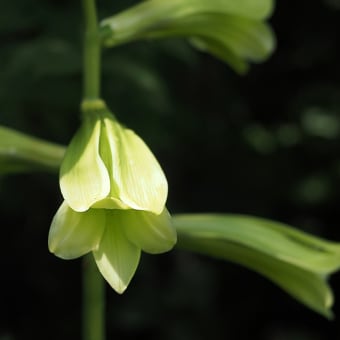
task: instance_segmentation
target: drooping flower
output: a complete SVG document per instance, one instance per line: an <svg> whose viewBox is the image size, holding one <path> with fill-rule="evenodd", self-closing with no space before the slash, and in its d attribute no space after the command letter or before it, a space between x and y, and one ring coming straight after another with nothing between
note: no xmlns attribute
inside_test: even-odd
<svg viewBox="0 0 340 340"><path fill-rule="evenodd" d="M68 147L60 170L60 187L65 200L57 212L53 219L49 234L49 248L52 253L64 259L73 259L92 252L98 267L105 279L118 293L122 293L127 287L139 263L141 250L153 254L165 252L171 249L176 243L176 232L172 225L170 215L165 206L168 188L165 176L159 164L145 143L132 131L122 126L108 110L102 102L97 102L85 115L81 126Z"/></svg>

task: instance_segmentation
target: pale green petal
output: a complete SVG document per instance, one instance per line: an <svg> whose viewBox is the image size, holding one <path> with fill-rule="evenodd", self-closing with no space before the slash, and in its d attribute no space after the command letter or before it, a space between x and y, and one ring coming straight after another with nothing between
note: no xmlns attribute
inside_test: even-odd
<svg viewBox="0 0 340 340"><path fill-rule="evenodd" d="M115 198L110 195L110 196L103 199L99 201L92 205L93 208L100 209L130 209L130 207L124 203L119 199ZM116 189L115 194L119 192L118 189Z"/></svg>
<svg viewBox="0 0 340 340"><path fill-rule="evenodd" d="M159 216L149 212L132 210L117 212L115 213L119 215L119 220L120 224L130 241L147 253L156 254L166 252L173 248L177 240L177 236L175 228L172 225L171 217L166 208Z"/></svg>
<svg viewBox="0 0 340 340"><path fill-rule="evenodd" d="M121 206L139 210L144 210L159 214L163 211L167 197L168 187L165 176L159 164L152 153L142 140L131 130L124 128L108 114L104 119L102 134L102 141L100 153L111 176L111 191L109 195L112 199L112 208L118 208L116 200L121 201ZM109 200L105 199L105 204L110 204ZM111 208L107 205L106 208Z"/></svg>
<svg viewBox="0 0 340 340"><path fill-rule="evenodd" d="M65 201L64 201L53 218L49 233L48 242L49 250L57 256L64 259L71 259L79 257L93 250L98 246L104 230L105 224L105 211L97 210L92 209L86 212L80 213L71 209Z"/></svg>
<svg viewBox="0 0 340 340"><path fill-rule="evenodd" d="M139 262L141 250L128 240L118 224L111 211L106 211L106 228L98 249L93 252L97 265L102 275L115 291L121 294L124 292L132 278L137 268Z"/></svg>
<svg viewBox="0 0 340 340"><path fill-rule="evenodd" d="M66 154L61 166L60 179L60 185L63 196L72 209L76 211L81 212L88 210L94 203L107 196L110 190L110 181L108 173L104 164L99 154L99 145L101 124L100 117L93 115L89 115L84 118L83 123L71 142L67 149Z"/></svg>

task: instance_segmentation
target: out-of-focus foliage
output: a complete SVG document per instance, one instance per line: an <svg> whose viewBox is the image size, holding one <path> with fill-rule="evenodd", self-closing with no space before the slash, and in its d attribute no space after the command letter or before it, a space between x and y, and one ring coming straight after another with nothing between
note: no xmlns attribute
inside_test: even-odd
<svg viewBox="0 0 340 340"><path fill-rule="evenodd" d="M171 37L182 37L191 39L192 45L202 51L207 52L229 64L236 72L245 73L249 67L248 62L262 62L270 56L275 46L275 39L270 27L265 21L272 12L274 5L274 0L237 1L229 0L212 0L208 2L204 0L174 0L170 2L161 0L148 0L141 3L102 21L101 25L103 42L104 46L114 46L131 41L143 39L155 39Z"/></svg>
<svg viewBox="0 0 340 340"><path fill-rule="evenodd" d="M248 75L240 78L224 64L207 55L197 52L182 40L171 39L155 42L140 42L105 51L103 58L103 95L120 120L132 128L146 141L161 162L170 184L169 209L173 212L228 212L253 214L282 221L336 241L340 240L339 228L340 138L338 127L340 120L340 76L337 65L340 55L338 37L340 14L336 1L317 0L312 2L279 1L271 23L277 36L278 49L268 62L252 67ZM334 339L340 331L338 323L329 323L301 306L263 278L239 267L182 252L175 252L158 258L143 256L140 269L129 290L122 298L108 292L108 336L127 340L144 336L150 339L262 339L294 339L323 340ZM0 124L66 145L78 126L79 101L81 96L81 25L78 2L62 0L12 0L5 4L0 12ZM60 201L56 176L48 175L17 175L0 179L1 220L3 245L1 249L0 337L14 339L76 339L80 337L80 262L63 262L49 255L46 244L50 221ZM98 0L101 19L138 2ZM335 289L335 296L339 296L340 277L336 276L330 283ZM335 304L335 315L340 315L339 306Z"/></svg>

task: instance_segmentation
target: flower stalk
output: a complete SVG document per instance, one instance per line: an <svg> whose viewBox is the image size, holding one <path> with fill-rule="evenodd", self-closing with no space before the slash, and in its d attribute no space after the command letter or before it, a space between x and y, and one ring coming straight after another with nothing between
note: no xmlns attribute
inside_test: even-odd
<svg viewBox="0 0 340 340"><path fill-rule="evenodd" d="M105 340L105 284L103 279L97 268L97 267L91 253L83 258L83 292L82 296L83 306L82 311L83 323L82 328L83 336L83 340Z"/></svg>
<svg viewBox="0 0 340 340"><path fill-rule="evenodd" d="M97 15L96 5L95 0L82 0L83 4L84 23L85 27L84 48L84 100L97 100L100 96L100 68L101 46L99 34Z"/></svg>
<svg viewBox="0 0 340 340"><path fill-rule="evenodd" d="M82 313L82 336L83 340L105 340L105 283L97 268L92 253L83 258L83 275L82 279L83 285L83 291L82 300L83 304ZM101 49L99 35L96 4L94 0L82 0L85 31L84 40L84 48L83 55L84 61L83 78L83 103L97 101L100 97L100 67Z"/></svg>

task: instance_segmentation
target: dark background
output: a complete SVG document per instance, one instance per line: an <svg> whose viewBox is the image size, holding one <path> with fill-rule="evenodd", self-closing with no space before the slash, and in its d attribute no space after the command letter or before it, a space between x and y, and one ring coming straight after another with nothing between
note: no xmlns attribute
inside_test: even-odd
<svg viewBox="0 0 340 340"><path fill-rule="evenodd" d="M339 241L340 161L340 0L288 1L279 0L271 22L278 39L278 48L268 62L253 66L247 76L239 77L225 65L209 56L197 52L181 40L136 43L105 52L103 58L103 95L120 120L144 138L158 157L167 175L170 186L168 206L172 212L228 212L252 214L285 222L320 236ZM207 339L320 340L340 338L340 325L338 320L330 322L299 304L271 283L258 275L235 265L176 250L160 256L143 255L138 271L126 293L122 297L107 289L107 329L109 339ZM50 254L47 249L47 238L50 221L61 201L56 174L31 174L0 178L1 226L0 268L0 340L43 339L80 339L81 289L81 260L63 261ZM11 0L0 5L0 123L55 142L67 144L79 124L79 104L81 96L81 17L79 1L61 0ZM99 0L100 16L104 17L126 7L135 1ZM331 278L331 284L340 302L340 274ZM340 317L339 305L335 304L334 312Z"/></svg>

